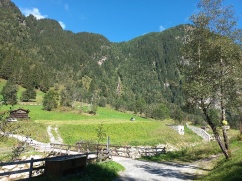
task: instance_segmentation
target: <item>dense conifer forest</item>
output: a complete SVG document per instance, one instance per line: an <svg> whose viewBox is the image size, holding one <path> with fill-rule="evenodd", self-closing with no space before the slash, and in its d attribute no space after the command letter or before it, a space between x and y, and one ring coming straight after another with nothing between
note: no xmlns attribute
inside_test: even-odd
<svg viewBox="0 0 242 181"><path fill-rule="evenodd" d="M94 104L98 106L104 106L109 105L118 110L128 110L144 116L160 119L171 117L179 121L186 116L193 120L200 121L200 116L196 115L196 111L190 109L185 104L182 92L182 77L179 70L179 65L181 59L180 49L184 41L186 31L189 25L180 25L166 30L162 32L151 33L138 37L127 42L115 43L111 42L102 35L85 32L75 33L63 30L58 22L52 19L42 19L38 20L32 15L25 17L15 5L9 0L0 0L0 78L8 80L24 87L28 90L38 89L46 93L52 88L57 91L61 89L59 92L61 106L72 106L72 101L80 101Z"/></svg>

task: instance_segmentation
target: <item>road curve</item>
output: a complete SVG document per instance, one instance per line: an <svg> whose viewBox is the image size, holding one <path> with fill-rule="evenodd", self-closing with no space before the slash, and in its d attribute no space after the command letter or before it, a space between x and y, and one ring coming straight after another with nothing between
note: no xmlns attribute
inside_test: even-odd
<svg viewBox="0 0 242 181"><path fill-rule="evenodd" d="M172 163L168 162L164 163L160 163L144 161L134 160L129 158L117 157L113 157L113 161L117 162L125 167L125 171L123 171L118 174L121 176L113 181L176 181L193 180L202 173L205 169L197 167L196 165Z"/></svg>

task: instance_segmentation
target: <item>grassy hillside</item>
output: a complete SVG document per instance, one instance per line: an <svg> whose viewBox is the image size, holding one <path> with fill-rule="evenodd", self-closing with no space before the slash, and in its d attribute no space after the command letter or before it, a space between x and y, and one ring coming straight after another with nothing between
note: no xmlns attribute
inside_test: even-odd
<svg viewBox="0 0 242 181"><path fill-rule="evenodd" d="M48 125L59 128L59 131L65 143L72 144L80 140L89 140L96 141L97 137L97 126L103 123L106 134L111 138L111 144L151 145L160 144L158 143L164 144L168 143L172 144L183 145L180 143L186 143L200 141L200 138L187 130L184 136L181 136L170 128L165 125L172 124L172 120L157 121L136 116L132 114L115 111L110 108L98 108L97 115L91 115L80 113L77 111L67 111L61 112L58 110L49 112L42 110L42 106L17 105L12 108L14 109L20 106L30 110L30 121L19 122L20 126L25 129L23 131L31 134L33 138L41 141L48 142L48 138L41 135L47 135L46 129ZM135 117L135 121L130 121L130 117ZM8 109L8 107L4 105L3 109Z"/></svg>
<svg viewBox="0 0 242 181"><path fill-rule="evenodd" d="M37 91L37 95L36 102L28 103L23 103L29 105L24 105L21 102L10 109L22 108L30 110L29 117L30 117L30 121L19 122L21 129L24 134L30 134L34 139L45 142L49 142L47 131L48 126L58 127L61 136L65 143L72 144L81 140L97 141L97 128L100 124L104 124L104 129L106 133L111 139L111 144L134 145L148 145L165 144L169 143L178 147L185 147L191 143L200 142L202 141L202 139L189 130L185 128L185 135L181 136L176 132L167 126L169 124L173 124L174 120L159 120L161 121L143 118L131 113L120 112L108 107L99 107L96 115L87 114L82 110L88 109L89 106L78 102L75 109L61 107L51 111L46 111L42 109L41 101L43 97L44 93L40 91ZM0 79L0 91L6 82L7 81ZM2 106L0 110L9 110L10 106ZM24 89L19 86L18 97ZM130 121L131 116L135 118L135 121Z"/></svg>
<svg viewBox="0 0 242 181"><path fill-rule="evenodd" d="M242 152L242 140L240 135L240 138L237 140L233 140L232 145L231 143L232 151L232 158L228 160L226 160L221 156L220 160L217 164L217 165L209 174L202 178L200 179L203 181L215 181L213 180L222 181L237 181L242 180L242 176L241 172L242 168L242 156L241 158Z"/></svg>
<svg viewBox="0 0 242 181"><path fill-rule="evenodd" d="M104 129L106 133L111 139L111 144L132 145L148 145L165 144L169 143L178 147L186 146L191 143L203 141L202 139L189 130L185 128L185 135L181 136L176 132L167 126L167 124L173 124L173 120L165 120L159 121L143 118L130 113L119 112L108 107L99 107L96 115L87 114L82 110L88 109L88 105L78 103L75 109L67 108L59 108L52 111L46 111L42 109L41 101L44 93L40 91L37 91L37 95L36 102L28 103L23 103L29 105L24 105L21 103L10 108L12 109L16 109L20 107L26 109L30 110L29 117L30 117L30 121L19 122L21 130L25 134L31 134L32 138L44 142L49 142L47 131L47 126L57 127L59 128L59 132L65 143L72 144L81 140L91 140L95 142L97 139L97 128L100 124L104 124ZM6 82L5 80L1 79L0 84L0 91ZM9 110L10 106L2 106L0 110ZM24 89L19 86L18 97ZM135 121L130 121L131 116L135 118Z"/></svg>
<svg viewBox="0 0 242 181"><path fill-rule="evenodd" d="M202 140L195 135L187 133L183 136L180 136L177 132L166 126L166 124L171 122L168 120L160 122L158 121L137 121L133 122L129 121L111 122L103 124L107 134L111 139L111 144L130 145L156 145L160 143L165 144L169 143L180 147L184 144L200 141ZM97 140L97 133L96 131L98 124L95 125L91 124L69 124L67 125L60 125L59 127L65 142L70 143L75 142L79 140Z"/></svg>
<svg viewBox="0 0 242 181"><path fill-rule="evenodd" d="M72 144L80 140L91 140L95 142L97 139L97 127L103 123L106 134L111 137L111 144L134 145L152 145L169 143L177 146L177 147L198 141L202 139L188 130L186 130L185 136L181 136L176 132L165 125L172 124L173 120L154 121L156 120L142 118L131 113L120 112L107 107L99 107L96 115L87 114L82 110L88 109L88 105L80 104L82 103L77 104L76 109L66 108L59 108L52 111L46 111L42 109L41 101L44 93L40 91L37 91L37 95L36 102L28 103L20 103L10 108L12 109L16 109L20 107L26 109L30 110L29 117L30 117L30 121L19 122L22 131L26 134L30 134L35 139L45 142L49 142L47 131L47 126L58 127L61 135L65 143ZM5 80L1 79L0 84L0 91L6 82ZM21 93L24 89L19 85L18 94L18 98L20 97ZM1 110L9 110L10 106L2 106ZM135 118L135 121L130 121L131 116Z"/></svg>

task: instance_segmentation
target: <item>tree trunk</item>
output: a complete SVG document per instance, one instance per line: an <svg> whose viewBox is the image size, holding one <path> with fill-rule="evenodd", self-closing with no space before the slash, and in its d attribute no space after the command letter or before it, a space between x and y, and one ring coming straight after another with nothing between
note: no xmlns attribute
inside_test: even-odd
<svg viewBox="0 0 242 181"><path fill-rule="evenodd" d="M229 140L227 134L226 128L224 126L226 125L223 125L223 121L226 120L225 109L223 103L223 101L221 101L221 120L222 128L223 136L225 147L228 151L229 149Z"/></svg>
<svg viewBox="0 0 242 181"><path fill-rule="evenodd" d="M223 126L222 128L224 141L225 147L228 151L229 149L229 140L227 134L226 128Z"/></svg>
<svg viewBox="0 0 242 181"><path fill-rule="evenodd" d="M222 132L223 132L224 144L227 151L229 150L229 140L227 135L226 128L224 128L223 121L226 121L225 104L224 106L225 102L224 101L224 83L223 79L224 75L224 67L223 69L224 65L222 57L220 60L221 71L220 69L221 76L220 83L221 98L220 96L221 116Z"/></svg>
<svg viewBox="0 0 242 181"><path fill-rule="evenodd" d="M240 135L242 135L242 121L240 121Z"/></svg>
<svg viewBox="0 0 242 181"><path fill-rule="evenodd" d="M226 159L228 159L230 157L228 151L223 143L222 143L219 133L218 133L216 125L214 124L207 113L207 108L203 107L203 112L205 116L207 122L211 128L215 137L216 140L218 144Z"/></svg>
<svg viewBox="0 0 242 181"><path fill-rule="evenodd" d="M221 140L220 136L218 132L216 132L215 134L214 132L215 138L216 140L219 145L219 146L223 153L226 159L228 159L230 156L227 149L226 148L223 144Z"/></svg>

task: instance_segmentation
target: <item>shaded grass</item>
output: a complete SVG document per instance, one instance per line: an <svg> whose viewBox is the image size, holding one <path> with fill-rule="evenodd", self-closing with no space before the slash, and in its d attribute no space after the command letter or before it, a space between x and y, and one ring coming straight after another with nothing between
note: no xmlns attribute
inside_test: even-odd
<svg viewBox="0 0 242 181"><path fill-rule="evenodd" d="M125 168L121 165L115 162L111 161L110 162L93 164L88 165L85 169L84 174L84 175L78 178L74 178L73 181L75 180L84 181L110 181L118 177L118 173L119 171L123 171Z"/></svg>
<svg viewBox="0 0 242 181"><path fill-rule="evenodd" d="M223 158L222 160L218 162L216 167L206 176L202 178L201 179L201 180L206 181L215 181L213 180L220 181L237 181L242 180L242 173L241 175L242 167L242 142L240 141L233 141L232 146L233 151L232 154L232 158L231 158L227 160Z"/></svg>
<svg viewBox="0 0 242 181"><path fill-rule="evenodd" d="M83 173L79 175L74 176L70 176L56 179L49 177L46 176L37 178L32 178L32 180L43 181L61 180L76 181L111 181L118 177L118 172L124 170L124 167L116 162L110 161L111 162L98 163L94 164L90 164L86 166Z"/></svg>

